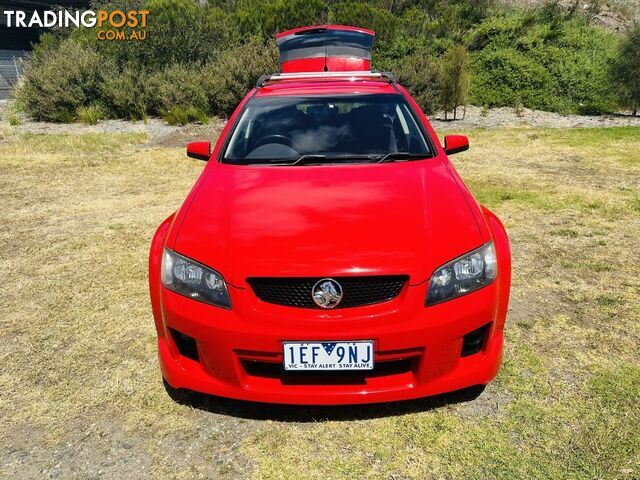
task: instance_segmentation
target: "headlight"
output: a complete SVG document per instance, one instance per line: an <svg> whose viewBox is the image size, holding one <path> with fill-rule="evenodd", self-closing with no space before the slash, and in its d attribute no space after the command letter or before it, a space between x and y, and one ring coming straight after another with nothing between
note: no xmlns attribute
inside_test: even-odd
<svg viewBox="0 0 640 480"><path fill-rule="evenodd" d="M431 278L426 301L426 305L430 305L454 298L476 290L492 282L497 277L497 264L494 244L490 242L477 249L458 258L436 269Z"/></svg>
<svg viewBox="0 0 640 480"><path fill-rule="evenodd" d="M165 287L177 293L199 301L225 308L231 308L230 299L225 282L221 275L211 269L165 248L163 256L161 280Z"/></svg>

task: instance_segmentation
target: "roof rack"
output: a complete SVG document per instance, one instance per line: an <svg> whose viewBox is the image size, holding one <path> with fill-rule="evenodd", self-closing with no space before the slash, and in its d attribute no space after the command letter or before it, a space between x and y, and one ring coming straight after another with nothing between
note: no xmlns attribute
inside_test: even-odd
<svg viewBox="0 0 640 480"><path fill-rule="evenodd" d="M315 80L338 79L363 80L375 78L392 83L396 83L396 77L390 72L358 71L343 71L325 72L321 71L319 72L306 72L284 73L277 73L269 75L264 75L260 76L255 86L259 88L269 81L311 79Z"/></svg>

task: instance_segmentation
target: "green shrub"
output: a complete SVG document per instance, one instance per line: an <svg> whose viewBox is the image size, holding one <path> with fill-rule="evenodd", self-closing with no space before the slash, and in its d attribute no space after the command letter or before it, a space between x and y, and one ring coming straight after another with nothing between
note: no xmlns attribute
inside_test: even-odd
<svg viewBox="0 0 640 480"><path fill-rule="evenodd" d="M263 38L272 38L276 32L307 25L317 25L327 23L328 4L323 0L294 0L248 1L237 2L237 7L231 20L232 27L240 34L240 38L257 35Z"/></svg>
<svg viewBox="0 0 640 480"><path fill-rule="evenodd" d="M106 41L97 39L97 31L104 28L96 27L73 30L72 37L78 41L93 47L101 53L115 61L120 69L132 63L139 68L150 70L162 69L171 64L203 63L214 57L218 51L229 47L228 42L236 27L230 22L227 14L208 1L205 7L200 7L197 2L186 0L111 0L107 1L94 1L94 8L100 8L108 11L117 10L132 10L145 9L151 11L147 17L146 36L145 41ZM126 35L130 34L132 30L124 27ZM139 32L141 27L132 29Z"/></svg>
<svg viewBox="0 0 640 480"><path fill-rule="evenodd" d="M88 106L83 106L78 108L76 115L79 121L86 124L91 125L95 125L101 120L105 118L105 110L103 106L97 103L95 103Z"/></svg>
<svg viewBox="0 0 640 480"><path fill-rule="evenodd" d="M614 110L616 106L615 100L610 93L611 87L608 75L608 64L614 54L617 41L616 36L598 28L588 26L581 18L558 20L553 5L539 13L514 13L489 19L472 34L469 42L472 53L473 70L471 92L473 102L482 106L495 107L521 105L528 108L570 113L598 113Z"/></svg>
<svg viewBox="0 0 640 480"><path fill-rule="evenodd" d="M268 73L272 73L278 70L278 57L275 45L271 44L265 46L258 40L253 40L248 43L224 52L216 62L206 65L201 72L201 78L209 100L209 112L215 115L224 116L231 114L239 102L254 85L259 76Z"/></svg>
<svg viewBox="0 0 640 480"><path fill-rule="evenodd" d="M60 111L58 115L54 121L61 123L68 123L66 124L73 123L76 119L76 117L74 113L68 110L64 109Z"/></svg>
<svg viewBox="0 0 640 480"><path fill-rule="evenodd" d="M150 115L159 115L172 124L183 124L182 120L186 115L190 120L206 121L206 114L209 110L208 103L208 96L204 86L202 67L195 66L173 65L164 70L148 73L130 64L121 71L115 70L112 74L106 75L102 87L101 100L112 117L126 118L134 120L143 119Z"/></svg>
<svg viewBox="0 0 640 480"><path fill-rule="evenodd" d="M150 0L146 6L150 11L148 29L148 38L140 44L140 62L144 65L151 68L157 68L176 63L184 64L191 63L202 63L214 57L218 50L226 46L225 42L227 26L225 13L220 9L213 6L200 7L197 2L178 0Z"/></svg>
<svg viewBox="0 0 640 480"><path fill-rule="evenodd" d="M469 33L469 50L474 51L479 51L489 47L494 48L507 47L514 46L514 41L525 34L527 29L532 27L530 18L526 18L522 12L515 12L510 14L493 16L482 23L475 29Z"/></svg>
<svg viewBox="0 0 640 480"><path fill-rule="evenodd" d="M440 98L441 98L439 74L439 66L437 60L430 55L428 51L418 51L414 53L395 60L387 61L383 64L383 70L389 70L395 73L399 83L401 84L408 90L425 113L430 114L437 110L441 107Z"/></svg>
<svg viewBox="0 0 640 480"><path fill-rule="evenodd" d="M433 33L429 30L432 25L428 19L419 17L419 11L417 8L414 13L412 9L413 18L403 22L406 33L399 35L395 35L386 45L384 49L380 49L378 43L374 41L373 57L372 62L376 67L388 60L399 59L407 55L413 54L419 51L423 51L430 50L430 54L433 55ZM415 19L415 23L411 20Z"/></svg>
<svg viewBox="0 0 640 480"><path fill-rule="evenodd" d="M361 27L371 29L376 32L376 42L378 47L384 48L387 43L391 40L396 27L397 21L396 17L387 10L374 4L354 1L337 2L333 7L330 13L330 23L349 25L357 25Z"/></svg>
<svg viewBox="0 0 640 480"><path fill-rule="evenodd" d="M24 105L19 101L15 99L9 101L2 115L2 119L8 122L10 126L15 126L20 125L21 121L21 113L24 112Z"/></svg>
<svg viewBox="0 0 640 480"><path fill-rule="evenodd" d="M92 0L94 8L130 10L144 8L150 10L147 40L137 42L97 41L95 28L62 30L42 35L19 92L27 113L38 120L71 121L82 112L85 119L96 103L103 105L105 117L138 119L157 114L177 123L203 115L229 115L260 75L278 70L278 56L272 39L275 32L302 25L330 23L354 24L377 31L373 54L373 68L393 71L427 113L441 108L443 89L452 83L438 78L442 56L457 45L465 44L471 55L470 101L484 107L517 106L562 112L595 113L614 110L617 105L608 64L616 54L617 36L588 24L594 9L564 8L559 1L550 0L537 9L491 9L492 0L403 0L399 1L319 0L243 0L206 2L204 7L192 0Z"/></svg>
<svg viewBox="0 0 640 480"><path fill-rule="evenodd" d="M619 100L620 105L625 108L630 108L634 116L640 108L640 23L636 23L627 33L624 39L621 43L615 59L611 65L611 72L612 78L615 84L615 90Z"/></svg>
<svg viewBox="0 0 640 480"><path fill-rule="evenodd" d="M196 66L188 67L181 65L173 65L162 71L151 74L148 80L148 88L150 100L150 112L156 114L169 110L173 107L178 107L185 110L191 107L204 112L209 110L207 93L204 87L202 69Z"/></svg>
<svg viewBox="0 0 640 480"><path fill-rule="evenodd" d="M112 69L108 74L104 75L100 93L100 97L108 112L108 116L134 120L145 119L149 112L151 102L148 84L148 77L145 71L131 65L122 70Z"/></svg>
<svg viewBox="0 0 640 480"><path fill-rule="evenodd" d="M148 47L144 44L148 41L111 41L99 40L97 37L98 31L107 29L106 24L99 28L97 25L91 28L80 28L74 29L69 32L70 37L79 43L92 48L111 60L119 69L125 65L132 62L139 63L141 57L140 52ZM132 10L140 10L145 8L145 1L141 0L91 0L91 8L95 10L101 10L112 11L119 10L125 12ZM125 27L116 30L124 30L128 36L132 29Z"/></svg>
<svg viewBox="0 0 640 480"><path fill-rule="evenodd" d="M161 113L162 118L170 125L186 125L191 122L197 122L203 124L207 124L209 120L206 114L202 111L192 106L184 107L175 106L166 110Z"/></svg>
<svg viewBox="0 0 640 480"><path fill-rule="evenodd" d="M54 31L52 32L46 32L41 35L38 42L33 45L32 57L37 61L41 60L48 55L52 53L60 47L61 43L65 40L66 36L62 31Z"/></svg>
<svg viewBox="0 0 640 480"><path fill-rule="evenodd" d="M527 55L512 48L504 47L495 49L486 49L473 56L474 68L471 84L473 102L479 105L490 107L515 106L519 104L529 108L540 109L551 109L553 105L558 110L568 110L569 106L558 97L553 85L554 81L548 71L534 59Z"/></svg>
<svg viewBox="0 0 640 480"><path fill-rule="evenodd" d="M25 107L27 113L37 120L60 122L66 122L73 118L76 111L83 106L87 106L92 102L99 98L100 86L105 70L105 63L104 58L94 50L80 45L75 41L68 39L60 44L58 48L47 49L37 56L26 67L24 73L24 79L17 93L18 97Z"/></svg>

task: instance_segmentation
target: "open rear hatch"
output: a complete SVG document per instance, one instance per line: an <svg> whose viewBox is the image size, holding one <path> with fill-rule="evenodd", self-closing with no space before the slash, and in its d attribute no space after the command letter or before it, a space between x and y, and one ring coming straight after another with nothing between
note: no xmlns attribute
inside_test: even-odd
<svg viewBox="0 0 640 480"><path fill-rule="evenodd" d="M369 71L371 67L371 52L375 35L373 31L350 26L332 25L304 27L283 32L276 35L276 40L279 48L281 69L282 73L337 71Z"/></svg>

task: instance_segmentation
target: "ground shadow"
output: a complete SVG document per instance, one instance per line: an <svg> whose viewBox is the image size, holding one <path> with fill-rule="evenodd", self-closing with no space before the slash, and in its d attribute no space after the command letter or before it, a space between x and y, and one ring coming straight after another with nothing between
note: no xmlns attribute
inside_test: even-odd
<svg viewBox="0 0 640 480"><path fill-rule="evenodd" d="M241 401L224 398L181 389L175 389L164 382L165 389L171 398L179 404L205 411L233 417L245 419L303 423L309 422L362 420L375 418L395 416L432 410L449 405L471 401L476 399L484 392L485 385L480 385L450 393L420 399L376 404L339 406L309 406L283 405Z"/></svg>
<svg viewBox="0 0 640 480"><path fill-rule="evenodd" d="M458 122L465 120L466 119L462 117L452 118L454 117L449 117L445 119L444 116L437 116L432 119L441 122L445 122L449 123Z"/></svg>

